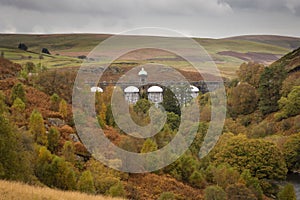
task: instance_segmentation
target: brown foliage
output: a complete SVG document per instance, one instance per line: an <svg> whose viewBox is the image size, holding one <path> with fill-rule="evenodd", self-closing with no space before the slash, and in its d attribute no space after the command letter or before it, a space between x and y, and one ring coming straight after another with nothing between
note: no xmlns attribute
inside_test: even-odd
<svg viewBox="0 0 300 200"><path fill-rule="evenodd" d="M46 117L47 117L50 110L50 99L48 95L43 92L40 91L35 88L31 87L26 87L25 85L26 97L27 100L26 105L26 113L30 113L35 109L39 110L45 118Z"/></svg>
<svg viewBox="0 0 300 200"><path fill-rule="evenodd" d="M74 142L75 152L78 154L83 155L87 155L88 153L88 152L86 148L82 143L78 142L76 142L75 144Z"/></svg>
<svg viewBox="0 0 300 200"><path fill-rule="evenodd" d="M41 86L43 91L47 93L49 95L56 93L62 98L66 100L66 101L70 103L72 98L73 89L73 85L77 74L77 70L64 70L54 69L56 70L51 70L44 72L39 75L39 80L38 78L37 83Z"/></svg>
<svg viewBox="0 0 300 200"><path fill-rule="evenodd" d="M9 78L16 77L19 71L21 71L22 68L21 65L14 63L4 58L0 58L0 80L6 79Z"/></svg>
<svg viewBox="0 0 300 200"><path fill-rule="evenodd" d="M141 174L139 175L131 175L127 183L126 184L126 188L131 187L131 192L135 192L135 194L128 194L128 196L132 196L136 195L140 199L156 199L164 192L171 192L178 196L182 197L182 199L203 199L203 192L200 190L191 187L168 176L163 175L149 174Z"/></svg>
<svg viewBox="0 0 300 200"><path fill-rule="evenodd" d="M69 139L69 135L74 133L74 132L73 128L67 125L65 125L60 128L58 128L59 131L64 139L68 140Z"/></svg>

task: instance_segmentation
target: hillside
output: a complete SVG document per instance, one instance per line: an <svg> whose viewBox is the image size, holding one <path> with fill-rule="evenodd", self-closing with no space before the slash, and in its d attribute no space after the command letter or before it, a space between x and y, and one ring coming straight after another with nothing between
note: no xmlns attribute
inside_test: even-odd
<svg viewBox="0 0 300 200"><path fill-rule="evenodd" d="M50 68L56 67L81 66L82 60L77 58L80 56L87 56L89 52L101 42L112 35L100 34L64 34L42 35L7 34L6 34L0 34L0 51L4 52L5 57L18 63L23 64L29 61L35 63L35 64L40 63ZM205 48L216 63L223 75L229 77L235 76L235 72L241 63L248 61L255 61L267 64L274 62L282 56L290 51L290 45L291 41L283 37L278 37L273 38L271 43L261 39L252 40L248 39L231 38L219 39L194 38L197 42ZM182 69L187 69L187 64L180 62L171 54L167 53L164 54L158 53L154 50L149 55L155 56L157 53L156 61L171 66ZM137 52L130 56L124 57L123 61L130 63L130 61L139 61L140 64L148 61L144 54ZM41 48L48 48L52 55L43 54L43 60L39 59ZM26 52L18 50L17 47L19 43L25 43L28 47L28 51ZM296 38L292 40L292 44L296 46L300 46L296 41Z"/></svg>
<svg viewBox="0 0 300 200"><path fill-rule="evenodd" d="M1 64L0 73L0 80L1 80L14 77L18 75L16 74L22 69L21 65L13 63L10 61L6 59L0 58L0 66Z"/></svg>
<svg viewBox="0 0 300 200"><path fill-rule="evenodd" d="M274 45L279 46L293 50L296 48L298 48L300 45L300 38L284 36L268 35L246 35L242 36L239 36L227 38L227 39L238 40L242 40L258 42Z"/></svg>
<svg viewBox="0 0 300 200"><path fill-rule="evenodd" d="M289 53L281 58L277 61L272 64L273 66L276 65L280 65L285 67L285 68L288 72L292 72L299 71L300 69L300 48L297 49Z"/></svg>
<svg viewBox="0 0 300 200"><path fill-rule="evenodd" d="M45 187L30 186L22 183L5 181L0 180L0 200L55 200L86 200L84 199L92 200L121 200L121 198L114 198L105 196L97 195L99 196L85 194L77 192L62 191L58 190L52 189Z"/></svg>
<svg viewBox="0 0 300 200"><path fill-rule="evenodd" d="M36 75L30 77L28 69L4 58L0 58L0 69L3 73L0 83L0 152L4 155L0 157L0 179L13 180L65 190L80 191L96 195L116 196L132 199L201 199L216 195L230 199L276 199L283 187L278 183L285 180L288 172L299 172L300 132L300 107L299 98L300 94L298 65L300 56L299 49L286 55L268 67L252 62L241 65L237 74L239 80L233 80L226 85L227 99L227 115L222 135L213 150L205 158L199 159L199 151L210 123L210 93L200 94L195 101L199 104L201 121L189 124L197 129L195 140L189 148L180 158L170 165L153 173L136 174L120 172L107 167L95 160L82 144L76 132L71 107L73 84L78 67L62 66L56 69L44 70L37 65L32 67ZM133 152L144 153L163 148L177 133L180 122L181 113L177 112L180 106L174 105L174 98L165 92L163 103L168 116L165 125L154 137L147 139L138 139L123 133L116 123L110 105L113 86L103 87L104 93L95 93L95 107L98 121L108 139L119 147ZM73 195L84 200L90 197L76 193L60 192L44 188L28 188L24 185L19 186L14 183L0 182L1 199L15 199L17 194L23 199L43 199L70 198L64 195ZM113 81L139 63L138 56L145 52L143 59L147 61L149 54L154 53L158 60L170 64L178 62L177 57L167 54L171 57L159 57L158 51L149 51L127 54L132 61L114 63L103 75L103 80ZM148 114L151 103L141 95L137 103L129 106L132 120L146 124L150 118ZM249 52L237 45L245 44L251 52L256 46L255 42L227 40L218 40L220 50L235 52L249 56ZM201 78L194 73L180 68L180 72L190 80L197 80ZM271 45L260 44L261 49L267 50ZM209 41L213 44L211 38L198 41ZM59 57L50 55L49 59L55 59ZM285 74L286 70L297 72ZM273 53L282 47L272 49ZM25 76L19 74L21 69Z"/></svg>

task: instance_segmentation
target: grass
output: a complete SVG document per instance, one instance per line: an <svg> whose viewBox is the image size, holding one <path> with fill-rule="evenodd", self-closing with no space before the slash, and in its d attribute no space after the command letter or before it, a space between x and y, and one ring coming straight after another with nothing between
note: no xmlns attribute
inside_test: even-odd
<svg viewBox="0 0 300 200"><path fill-rule="evenodd" d="M89 200L122 200L119 198L115 198L103 196L89 195L77 192L71 192L56 190L48 188L44 188L31 186L21 183L15 182L10 182L1 180L0 183L0 200L84 200L88 199Z"/></svg>
<svg viewBox="0 0 300 200"><path fill-rule="evenodd" d="M43 58L44 59L40 59L40 54L38 53L22 51L22 50L11 48L0 47L0 51L4 51L4 57L22 65L26 63L27 62L32 62L35 64L41 63L41 64L46 66L49 68L69 67L72 66L80 66L82 62L82 60L75 58L66 56L42 54Z"/></svg>

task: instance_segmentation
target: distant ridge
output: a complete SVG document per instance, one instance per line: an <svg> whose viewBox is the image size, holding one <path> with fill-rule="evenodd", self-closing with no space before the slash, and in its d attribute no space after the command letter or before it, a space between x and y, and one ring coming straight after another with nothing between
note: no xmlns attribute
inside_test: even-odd
<svg viewBox="0 0 300 200"><path fill-rule="evenodd" d="M258 42L268 44L279 46L293 50L299 47L300 47L300 38L296 37L287 36L273 35L244 35L240 36L237 36L225 38L223 39L238 40L242 40Z"/></svg>
<svg viewBox="0 0 300 200"><path fill-rule="evenodd" d="M47 48L51 53L52 58L47 55L43 55L42 63L49 68L66 67L76 67L80 66L83 60L78 57L88 56L91 51L98 45L112 35L106 34L83 33L67 34L0 34L0 52L4 52L4 57L22 65L27 62L32 62L37 65L40 61L39 54L43 48ZM268 65L274 62L292 50L300 46L300 38L287 37L283 36L240 36L228 38L220 39L196 38L192 38L196 41L205 49L215 62L225 77L234 77L236 69L244 62L253 61L262 63ZM128 62L151 58L153 62L159 61L179 69L188 70L188 65L183 64L175 59L173 54L158 52L154 50L150 53L145 54L142 49L124 60ZM21 51L17 48L20 42L27 45L28 51ZM182 47L188 50L190 47ZM121 45L120 48L127 48ZM132 37L130 35L125 36Z"/></svg>

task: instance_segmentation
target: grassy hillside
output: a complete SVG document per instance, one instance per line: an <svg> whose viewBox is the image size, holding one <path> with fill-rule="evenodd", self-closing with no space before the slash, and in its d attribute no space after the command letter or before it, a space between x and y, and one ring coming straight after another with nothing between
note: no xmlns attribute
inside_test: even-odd
<svg viewBox="0 0 300 200"><path fill-rule="evenodd" d="M292 50L299 47L300 45L300 39L298 38L285 36L267 35L246 35L242 36L238 36L229 38L226 39L238 40L251 41L264 43L273 45L280 46L286 48L288 48Z"/></svg>
<svg viewBox="0 0 300 200"><path fill-rule="evenodd" d="M299 72L300 62L300 48L297 49L289 53L277 61L272 64L273 66L275 65L279 65L284 66L287 71L294 71L298 70Z"/></svg>
<svg viewBox="0 0 300 200"><path fill-rule="evenodd" d="M120 198L116 198L100 196L100 195L97 196L93 195L89 195L77 192L69 192L51 189L50 188L46 188L30 186L22 183L15 182L3 181L1 179L0 184L0 200L63 200L83 200L87 199L92 200L120 200Z"/></svg>
<svg viewBox="0 0 300 200"><path fill-rule="evenodd" d="M191 123L192 128L198 128L195 139L187 152L172 164L154 173L140 174L123 173L113 170L94 160L77 137L72 115L70 102L76 69L62 68L56 70L38 71L37 76L19 78L15 75L22 69L19 65L0 57L0 70L6 75L0 78L0 126L1 130L0 139L2 156L0 158L0 179L24 181L72 191L76 190L101 195L116 195L130 199L156 199L160 198L177 199L202 199L219 190L221 198L227 195L227 199L268 199L274 199L280 192L281 188L277 181L285 180L287 172L299 171L300 133L300 105L299 100L300 92L299 83L300 72L289 73L286 79L284 70L253 63L240 66L239 80L231 82L226 89L227 95L227 115L222 136L212 152L203 159L199 159L199 151L209 126L211 98L209 93L200 95L197 100L201 111L199 123ZM96 102L95 106L98 118L108 139L120 148L139 153L147 149L159 149L169 142L177 132L181 116L166 107L169 117L164 128L149 140L137 139L122 133L114 121L113 114L109 111L112 87L105 87L104 92L95 94ZM101 196L88 196L78 193L62 192L45 188L38 188L4 181L0 183L0 199L88 199L105 198ZM106 80L116 78L136 63L132 62L113 66L105 75ZM134 121L144 123L148 122L149 118L140 118L145 114L143 110L149 104L139 107L129 106ZM278 60L279 65L290 66L294 63L299 63L299 49ZM227 45L235 43L236 47L230 52L241 51L239 55L248 52L237 46L242 41L223 41L222 50L226 50ZM176 57L172 60L159 57L159 61L173 63L177 62ZM165 98L164 105L174 103L173 98ZM49 56L49 59L56 59L61 56ZM185 75L194 78L194 74L190 73ZM279 98L282 105L277 106ZM136 54L130 57L135 59Z"/></svg>
<svg viewBox="0 0 300 200"><path fill-rule="evenodd" d="M42 59L40 59L40 54L32 51L23 51L16 48L9 47L0 47L0 51L4 52L4 57L17 63L21 64L21 65L26 63L27 62L34 62L32 63L37 64L41 63L41 64L50 68L55 67L55 68L60 67L76 66L80 66L82 60L73 57L56 55L41 54L42 55Z"/></svg>
<svg viewBox="0 0 300 200"><path fill-rule="evenodd" d="M0 51L4 52L6 58L18 63L22 64L29 61L36 63L40 62L50 68L53 67L59 67L80 66L82 60L76 58L79 56L86 55L101 42L111 35L99 34L60 34L46 35L2 34L0 37ZM220 39L204 39L196 38L194 39L205 48L214 60L224 76L230 77L235 76L235 72L241 63L248 61L257 61L266 64L272 63L290 51L291 45L298 46L300 45L300 40L297 44L298 39L296 38L291 41L283 37L274 37L271 43L258 37L253 36L257 40L251 39L238 38ZM187 69L187 64L180 62L174 58L174 55L160 53L156 56L160 63L183 69ZM51 56L45 55L43 60L38 59L42 48L46 48L50 50ZM28 47L30 52L24 52L17 49L18 43L25 43ZM125 61L136 60L137 58L148 59L139 54L126 59ZM157 55L154 51L151 55Z"/></svg>

